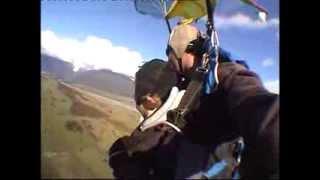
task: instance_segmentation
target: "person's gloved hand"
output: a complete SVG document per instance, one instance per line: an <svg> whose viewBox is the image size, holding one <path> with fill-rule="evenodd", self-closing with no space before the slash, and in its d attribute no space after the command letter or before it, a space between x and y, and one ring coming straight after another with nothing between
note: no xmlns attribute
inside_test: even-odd
<svg viewBox="0 0 320 180"><path fill-rule="evenodd" d="M150 163L150 159L153 155L152 150L160 144L166 144L170 136L167 136L168 133L173 136L175 131L170 127L164 124L160 124L160 125L150 128L144 131L137 129L129 136L125 136L117 140L112 146L109 151L108 157L109 165L113 170L113 174L116 178L125 179L147 179L148 173L149 172L148 167L146 164Z"/></svg>
<svg viewBox="0 0 320 180"><path fill-rule="evenodd" d="M145 152L150 150L154 148L159 144L161 143L163 137L165 137L168 132L173 129L169 126L164 124L160 124L160 125L148 129L144 131L137 130L129 137L127 137L122 140L125 147L126 147L128 155L131 156L135 154L133 153Z"/></svg>

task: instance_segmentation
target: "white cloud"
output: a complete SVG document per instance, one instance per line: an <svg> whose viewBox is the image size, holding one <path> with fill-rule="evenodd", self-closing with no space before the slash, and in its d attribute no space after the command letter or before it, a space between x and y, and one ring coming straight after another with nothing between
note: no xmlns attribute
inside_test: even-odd
<svg viewBox="0 0 320 180"><path fill-rule="evenodd" d="M262 61L262 66L265 67L269 67L274 65L274 60L271 58L267 58Z"/></svg>
<svg viewBox="0 0 320 180"><path fill-rule="evenodd" d="M91 67L94 69L109 69L115 72L126 74L130 76L134 76L134 73L138 70L138 66L142 63L143 59L140 53L129 49L126 47L114 46L111 41L107 39L94 36L88 36L83 40L62 37L49 30L41 31L41 41L42 51L60 58L66 61L73 63L76 71L80 68Z"/></svg>
<svg viewBox="0 0 320 180"><path fill-rule="evenodd" d="M266 81L264 84L264 85L266 88L267 89L271 92L279 94L280 93L279 88L279 80L272 80L270 81Z"/></svg>
<svg viewBox="0 0 320 180"><path fill-rule="evenodd" d="M215 18L215 24L217 27L218 28L224 28L237 27L251 29L261 29L269 27L278 27L279 25L279 19L277 18L270 19L265 22L262 21L258 19L253 19L250 17L241 13L238 13L231 16L227 16L217 15ZM206 18L202 19L205 20L205 19Z"/></svg>

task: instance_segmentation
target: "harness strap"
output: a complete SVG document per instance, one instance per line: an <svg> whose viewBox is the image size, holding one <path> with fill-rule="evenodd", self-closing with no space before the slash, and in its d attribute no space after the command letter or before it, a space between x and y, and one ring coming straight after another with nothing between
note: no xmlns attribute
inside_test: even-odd
<svg viewBox="0 0 320 180"><path fill-rule="evenodd" d="M227 167L227 162L224 160L221 161L216 163L206 172L204 174L205 177L208 178L208 179L218 175L220 173Z"/></svg>
<svg viewBox="0 0 320 180"><path fill-rule="evenodd" d="M176 125L179 129L183 129L185 127L186 123L184 117L191 108L195 103L198 98L200 97L202 88L204 81L203 83L204 78L208 71L210 65L208 59L208 55L204 54L201 64L196 68L191 77L191 80L187 88L185 93L182 98L177 108L168 112L167 115L167 121Z"/></svg>

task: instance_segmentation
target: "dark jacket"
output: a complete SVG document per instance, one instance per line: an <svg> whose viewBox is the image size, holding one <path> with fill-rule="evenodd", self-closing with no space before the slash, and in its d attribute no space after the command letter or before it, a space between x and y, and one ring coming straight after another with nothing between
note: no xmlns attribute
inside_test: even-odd
<svg viewBox="0 0 320 180"><path fill-rule="evenodd" d="M114 170L115 177L122 178L134 177L135 178L148 178L171 179L176 177L176 168L179 155L183 154L184 158L188 159L194 156L200 156L194 159L206 158L205 150L199 148L188 154L179 153L178 149L181 139L187 139L189 144L200 145L203 147L215 148L222 143L229 141L238 136L243 136L245 143L245 149L240 167L240 171L241 177L247 178L258 179L277 176L279 170L278 166L279 148L279 96L269 92L263 87L262 83L257 74L247 70L244 66L233 63L221 63L218 74L220 82L218 86L217 91L209 95L202 96L197 106L186 117L188 123L183 131L185 136L178 135L173 131L162 131L155 128L150 129L143 133L135 132L137 136L125 137L120 139L111 147L109 163ZM132 139L137 139L145 135L149 137L149 149L145 147L148 143L141 146L143 150L132 154L128 152L128 147L133 144ZM121 155L114 155L114 152L120 152ZM205 167L205 163L196 167ZM137 140L134 144L139 144ZM199 165L203 161L199 161Z"/></svg>
<svg viewBox="0 0 320 180"><path fill-rule="evenodd" d="M279 156L279 95L267 92L257 74L248 70L244 66L233 63L222 63L219 68L218 77L220 81L216 92L208 96L201 98L200 106L192 113L190 113L188 123L185 134L195 142L202 144L218 144L236 136L243 136L246 146L241 165L241 176L245 178L264 178L278 174Z"/></svg>

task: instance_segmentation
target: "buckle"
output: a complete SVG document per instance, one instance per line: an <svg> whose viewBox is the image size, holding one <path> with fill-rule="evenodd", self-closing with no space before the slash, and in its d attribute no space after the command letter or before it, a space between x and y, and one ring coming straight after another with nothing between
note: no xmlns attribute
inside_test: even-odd
<svg viewBox="0 0 320 180"><path fill-rule="evenodd" d="M202 73L207 73L208 72L208 68L202 67L198 67L197 66L196 71Z"/></svg>
<svg viewBox="0 0 320 180"><path fill-rule="evenodd" d="M208 69L209 57L207 53L204 53L201 60L201 64L196 68L196 71L202 73L207 73L209 68Z"/></svg>
<svg viewBox="0 0 320 180"><path fill-rule="evenodd" d="M167 121L173 124L178 127L178 128L183 129L183 128L186 124L186 122L183 116L184 111L182 110L176 109L172 109L174 110L169 110L167 113Z"/></svg>
<svg viewBox="0 0 320 180"><path fill-rule="evenodd" d="M241 159L242 153L244 149L244 142L242 138L238 140L234 143L235 145L234 156L235 154L236 163L238 166L241 162Z"/></svg>

